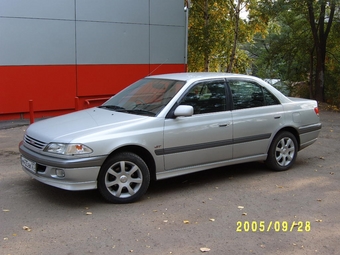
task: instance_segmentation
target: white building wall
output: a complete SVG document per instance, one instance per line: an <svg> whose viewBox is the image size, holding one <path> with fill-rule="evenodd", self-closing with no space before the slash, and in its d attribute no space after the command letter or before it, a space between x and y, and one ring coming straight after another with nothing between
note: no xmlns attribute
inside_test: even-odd
<svg viewBox="0 0 340 255"><path fill-rule="evenodd" d="M180 0L175 1L163 0L0 0L0 65L42 65L65 64L160 64L185 63L185 24L184 3Z"/></svg>

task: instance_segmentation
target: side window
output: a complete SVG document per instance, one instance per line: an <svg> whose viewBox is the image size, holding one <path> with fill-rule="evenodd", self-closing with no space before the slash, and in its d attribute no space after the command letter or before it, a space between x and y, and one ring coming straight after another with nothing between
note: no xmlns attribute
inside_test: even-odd
<svg viewBox="0 0 340 255"><path fill-rule="evenodd" d="M192 87L180 102L181 105L189 105L193 106L194 110L194 114L198 114L215 112L224 111L226 110L226 98L225 81L207 81L209 82L204 82L196 84Z"/></svg>
<svg viewBox="0 0 340 255"><path fill-rule="evenodd" d="M230 87L232 94L234 109L241 109L259 107L267 105L272 105L279 104L279 101L268 91L257 84L252 82L246 81L229 81L228 83Z"/></svg>
<svg viewBox="0 0 340 255"><path fill-rule="evenodd" d="M279 100L272 94L267 90L268 89L263 88L263 91L266 105L275 105L280 104Z"/></svg>

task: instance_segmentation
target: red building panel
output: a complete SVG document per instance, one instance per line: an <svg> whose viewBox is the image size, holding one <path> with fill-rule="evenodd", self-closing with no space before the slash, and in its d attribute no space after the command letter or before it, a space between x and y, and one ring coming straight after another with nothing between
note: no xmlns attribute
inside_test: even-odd
<svg viewBox="0 0 340 255"><path fill-rule="evenodd" d="M47 110L59 110L63 109L74 108L74 99L76 95L75 85L76 81L76 70L74 65L50 65L46 66L0 66L0 85L1 89L0 98L0 114L13 113L18 113L27 112L29 109L29 100L33 100L36 109L40 111Z"/></svg>
<svg viewBox="0 0 340 255"><path fill-rule="evenodd" d="M36 117L54 116L73 111L77 109L82 109L98 105L104 102L106 98L111 96L135 81L148 75L152 75L164 73L183 72L187 69L185 64L166 64L162 65L136 64L108 64L106 65L56 65L34 66L0 66L0 120L14 119L23 117L27 118L29 110L29 101L33 99L33 105ZM79 100L74 100L77 96Z"/></svg>
<svg viewBox="0 0 340 255"><path fill-rule="evenodd" d="M109 95L115 94L127 86L140 79L146 76L165 73L185 72L186 65L182 64L151 65L147 64L106 64L104 65L78 65L77 70L77 80L78 84L77 89L77 93L78 97Z"/></svg>

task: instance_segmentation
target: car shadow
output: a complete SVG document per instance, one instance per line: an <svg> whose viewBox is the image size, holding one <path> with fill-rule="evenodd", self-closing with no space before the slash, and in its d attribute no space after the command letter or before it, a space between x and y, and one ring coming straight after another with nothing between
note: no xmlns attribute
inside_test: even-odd
<svg viewBox="0 0 340 255"><path fill-rule="evenodd" d="M252 163L248 163L212 169L162 180L156 181L152 181L147 192L140 201L141 202L148 200L148 197L156 198L166 197L182 193L189 189L192 192L200 189L202 185L214 187L219 185L222 182L227 182L233 180L233 179L242 180L242 178L251 178L265 174L271 173L262 162L254 162ZM23 184L29 191L30 195L39 198L40 202L44 202L56 206L71 208L75 208L92 206L100 204L108 204L105 199L103 199L98 190L76 191L72 191L64 190L41 183L33 179L31 179Z"/></svg>
<svg viewBox="0 0 340 255"><path fill-rule="evenodd" d="M155 197L169 193L183 192L188 189L192 190L196 188L198 189L203 185L210 185L213 187L217 186L222 182L227 182L236 179L240 180L243 178L251 178L265 174L275 173L271 171L261 162L253 162L249 163L246 163L212 169L202 171L172 178L156 181L152 181L146 195Z"/></svg>
<svg viewBox="0 0 340 255"><path fill-rule="evenodd" d="M33 179L26 185L33 186L35 187L30 189L30 191L36 193L33 195L41 201L46 203L53 204L56 206L62 206L72 208L86 207L92 205L100 203L105 203L105 200L101 196L97 190L74 191L70 191L61 189L41 183Z"/></svg>

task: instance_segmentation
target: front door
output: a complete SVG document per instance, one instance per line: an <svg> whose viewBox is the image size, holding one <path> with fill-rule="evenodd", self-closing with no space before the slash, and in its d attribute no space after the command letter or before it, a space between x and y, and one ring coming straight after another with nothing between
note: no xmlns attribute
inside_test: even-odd
<svg viewBox="0 0 340 255"><path fill-rule="evenodd" d="M201 82L192 86L179 104L193 106L194 110L194 115L189 117L180 117L173 119L166 119L164 130L164 148L165 170L184 170L193 167L207 167L232 158L232 125L231 112L227 110L226 99L226 86L224 80Z"/></svg>

